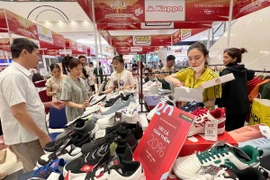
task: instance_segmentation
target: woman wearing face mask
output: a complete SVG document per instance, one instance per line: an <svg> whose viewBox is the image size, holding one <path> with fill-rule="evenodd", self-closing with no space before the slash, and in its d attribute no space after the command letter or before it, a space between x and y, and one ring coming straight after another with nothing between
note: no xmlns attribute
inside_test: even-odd
<svg viewBox="0 0 270 180"><path fill-rule="evenodd" d="M55 101L55 100L59 100L60 94L60 87L61 83L64 79L67 76L63 75L62 75L60 66L57 64L55 63L50 65L50 69L52 74L52 77L47 80L45 85L47 90L46 92L47 96L52 96L52 100Z"/></svg>
<svg viewBox="0 0 270 180"><path fill-rule="evenodd" d="M135 87L136 84L131 72L127 70L124 69L124 61L122 57L120 56L115 56L113 59L112 63L115 70L112 74L111 77L111 81L108 89L102 93L100 94L106 94L111 92L114 90L121 90L126 89L124 90L129 90Z"/></svg>
<svg viewBox="0 0 270 180"><path fill-rule="evenodd" d="M165 80L170 83L174 83L174 86L178 86L178 87L183 85L190 88L201 88L202 83L216 78L219 76L215 72L206 66L209 53L204 44L199 42L196 42L189 47L188 52L188 59L189 67L169 76L166 77ZM212 107L215 103L216 98L220 98L221 96L221 86L219 85L217 86L211 87L204 90L203 99L203 100L205 107Z"/></svg>
<svg viewBox="0 0 270 180"><path fill-rule="evenodd" d="M66 108L66 114L68 122L69 122L80 116L84 113L85 108L89 106L88 95L87 96L88 93L80 77L82 70L83 67L80 60L75 58L70 57L67 61L67 63L64 68L68 68L67 69L69 73L69 76L65 78L61 85L61 90L60 99L64 102L67 107Z"/></svg>
<svg viewBox="0 0 270 180"><path fill-rule="evenodd" d="M226 124L225 122L226 131L229 131L243 127L248 113L249 107L248 94L247 81L251 80L254 76L254 72L246 69L244 65L239 64L242 60L242 54L247 52L247 50L243 48L240 49L236 48L229 48L224 51L223 56L223 61L226 68L219 74L222 76L233 73L235 79L222 85L223 90L222 93L222 97L219 104L220 107L226 107Z"/></svg>

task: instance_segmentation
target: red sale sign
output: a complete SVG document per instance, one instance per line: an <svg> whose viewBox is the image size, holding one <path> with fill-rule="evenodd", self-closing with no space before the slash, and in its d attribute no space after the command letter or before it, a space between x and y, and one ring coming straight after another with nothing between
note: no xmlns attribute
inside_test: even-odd
<svg viewBox="0 0 270 180"><path fill-rule="evenodd" d="M147 180L166 180L172 167L174 162L178 155L187 137L188 131L190 130L193 120L195 116L187 113L179 109L169 105L163 102L164 103L159 103L156 112L144 134L134 154L134 159L141 162L145 171L145 175Z"/></svg>

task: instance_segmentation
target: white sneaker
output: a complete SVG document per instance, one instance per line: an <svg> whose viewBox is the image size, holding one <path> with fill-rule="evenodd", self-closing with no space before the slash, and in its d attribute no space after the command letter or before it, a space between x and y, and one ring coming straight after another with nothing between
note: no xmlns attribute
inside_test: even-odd
<svg viewBox="0 0 270 180"><path fill-rule="evenodd" d="M93 106L106 99L106 95L100 95L102 96L95 95L91 97L90 96L90 101L89 102L90 106Z"/></svg>
<svg viewBox="0 0 270 180"><path fill-rule="evenodd" d="M60 150L58 152L50 153L43 155L40 158L37 162L37 167L39 168L46 165L47 164L52 161L56 159L64 159L66 161L70 161L78 158L82 156L81 150L82 149L73 145L70 145L63 149L63 147L58 148L61 149L63 150Z"/></svg>
<svg viewBox="0 0 270 180"><path fill-rule="evenodd" d="M95 180L146 180L146 178L144 174L144 171L140 162L136 161L128 161L122 160L119 156L115 156L115 157L103 164L97 168L91 171L90 172L79 177L79 176L71 180L80 180L84 179Z"/></svg>
<svg viewBox="0 0 270 180"><path fill-rule="evenodd" d="M214 123L218 124L218 135L223 134L225 130L225 121L226 119L225 114L225 110L222 108L218 108L212 111L210 111L206 108L198 108L198 109L192 112L191 114L196 115L194 122L189 132L188 133L188 137L198 134L204 134L205 132L205 123L209 121Z"/></svg>
<svg viewBox="0 0 270 180"><path fill-rule="evenodd" d="M249 167L258 167L260 163L259 159L262 154L262 151L255 148L251 146L246 146L242 148L238 148L227 144L223 145L221 144L220 146L216 146L203 152L197 153L189 156L183 157L178 158L175 162L173 168L175 175L182 179L190 179L196 176L196 173L200 171L200 169L204 169L209 166L214 166L218 167L222 165L235 169L243 170Z"/></svg>
<svg viewBox="0 0 270 180"><path fill-rule="evenodd" d="M152 94L156 94L158 93L158 89L161 88L162 88L162 83L158 81L154 81L156 82L149 83L144 86L143 87L143 92Z"/></svg>
<svg viewBox="0 0 270 180"><path fill-rule="evenodd" d="M86 108L84 114L81 116L86 116L91 114L92 113L100 111L100 107L97 103L96 105L92 106Z"/></svg>
<svg viewBox="0 0 270 180"><path fill-rule="evenodd" d="M116 123L116 121L114 119L115 113L113 113L106 115L102 115L102 118L97 120L96 124L98 125L100 130L105 129L109 127L111 127L115 125Z"/></svg>

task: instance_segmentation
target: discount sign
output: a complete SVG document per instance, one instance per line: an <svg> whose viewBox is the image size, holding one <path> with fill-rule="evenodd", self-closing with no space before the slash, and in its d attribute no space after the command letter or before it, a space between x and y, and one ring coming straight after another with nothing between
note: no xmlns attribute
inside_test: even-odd
<svg viewBox="0 0 270 180"><path fill-rule="evenodd" d="M144 134L144 135L135 151L134 156L135 159L141 162L145 171L146 179L149 180L166 180L174 162L180 151L187 137L188 132L190 129L193 122L194 116L174 107L169 105L165 103L159 103L156 112Z"/></svg>

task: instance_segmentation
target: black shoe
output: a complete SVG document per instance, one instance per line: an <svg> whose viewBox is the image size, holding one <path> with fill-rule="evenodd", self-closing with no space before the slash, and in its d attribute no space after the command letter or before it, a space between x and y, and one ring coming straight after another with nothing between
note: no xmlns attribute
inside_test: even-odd
<svg viewBox="0 0 270 180"><path fill-rule="evenodd" d="M127 123L121 123L122 126L126 127L126 129L131 129L133 134L137 140L141 139L141 138L143 135L143 130L140 124L140 123L133 124Z"/></svg>
<svg viewBox="0 0 270 180"><path fill-rule="evenodd" d="M107 102L106 100L106 105L105 103L104 107L110 107L114 104L115 104L116 101L123 96L122 93L117 96L108 100Z"/></svg>

